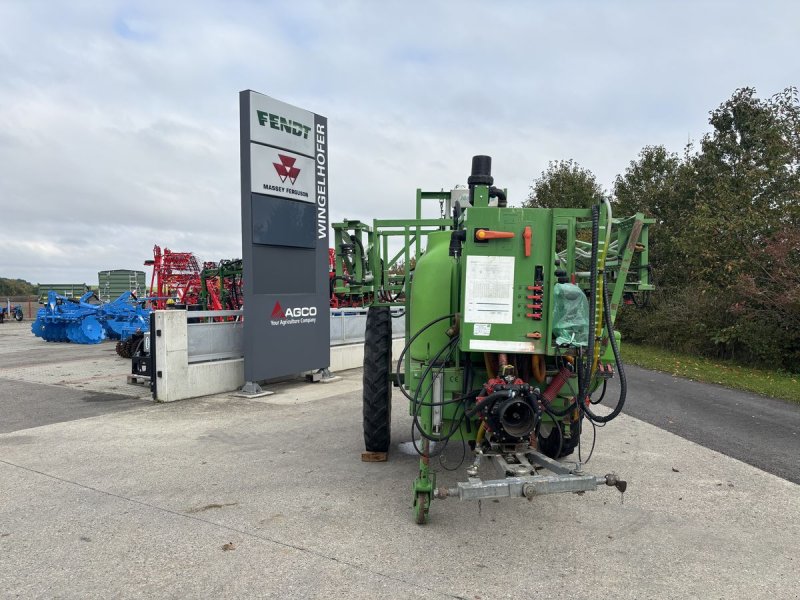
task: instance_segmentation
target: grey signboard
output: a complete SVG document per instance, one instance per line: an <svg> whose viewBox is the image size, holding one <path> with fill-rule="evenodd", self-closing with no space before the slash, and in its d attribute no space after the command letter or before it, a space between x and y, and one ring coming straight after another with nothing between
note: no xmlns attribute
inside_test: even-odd
<svg viewBox="0 0 800 600"><path fill-rule="evenodd" d="M244 293L244 365L246 381L254 382L328 367L330 362L328 248L329 244L328 165L328 131L326 118L250 90L240 92L241 191Z"/></svg>

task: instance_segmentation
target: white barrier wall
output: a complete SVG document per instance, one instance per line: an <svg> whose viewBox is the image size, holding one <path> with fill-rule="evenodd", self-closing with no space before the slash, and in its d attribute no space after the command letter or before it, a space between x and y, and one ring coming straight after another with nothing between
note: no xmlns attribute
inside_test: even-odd
<svg viewBox="0 0 800 600"><path fill-rule="evenodd" d="M184 310L168 310L155 312L156 346L156 363L152 374L157 378L156 387L156 401L167 402L236 390L244 384L243 358L189 364L187 334L187 316L192 314Z"/></svg>
<svg viewBox="0 0 800 600"><path fill-rule="evenodd" d="M155 311L155 363L152 376L157 378L155 399L160 402L167 402L234 391L239 389L245 384L243 358L239 358L189 363L187 317L196 316L184 310ZM331 362L330 369L334 374L338 371L359 368L363 365L363 342L331 347ZM404 338L393 339L393 356L396 361L404 345Z"/></svg>

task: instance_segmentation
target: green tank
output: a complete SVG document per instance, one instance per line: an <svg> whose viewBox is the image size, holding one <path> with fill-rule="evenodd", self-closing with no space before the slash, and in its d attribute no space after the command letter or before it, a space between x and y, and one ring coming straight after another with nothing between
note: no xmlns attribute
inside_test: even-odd
<svg viewBox="0 0 800 600"><path fill-rule="evenodd" d="M409 325L409 334L414 335L423 327L434 320L452 313L451 294L454 281L455 259L449 255L450 231L429 233L426 250L420 257L415 267L411 289L411 307ZM434 357L451 339L445 334L450 325L450 321L446 319L429 328L418 337L411 346L410 351L412 360L424 361Z"/></svg>

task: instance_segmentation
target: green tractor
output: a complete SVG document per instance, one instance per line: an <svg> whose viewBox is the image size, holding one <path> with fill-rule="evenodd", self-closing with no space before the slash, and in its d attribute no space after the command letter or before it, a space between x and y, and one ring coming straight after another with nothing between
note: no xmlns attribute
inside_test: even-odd
<svg viewBox="0 0 800 600"><path fill-rule="evenodd" d="M585 423L604 424L618 416L624 404L627 387L614 321L621 300L652 291L648 258L648 228L652 221L639 214L624 218L614 217L609 202L583 209L509 208L505 190L493 186L490 156L474 156L467 187L441 192L417 192L415 220L375 220L372 226L349 220L333 225L336 245L335 276L337 294L356 296L368 306L363 381L363 422L366 450L377 460L384 459L390 447L392 385L396 386L408 401L413 446L420 455L419 472L413 484L414 519L426 523L432 500L450 498L474 500L589 491L604 483L624 492L627 483L613 474L597 476L584 472L582 461L561 460L578 450ZM462 444L466 456L465 479L453 487L437 487L432 459L443 454L449 444ZM392 358L392 318L405 318L405 346L394 364ZM610 378L618 377L620 392L613 408L597 408ZM441 219L423 219L422 208L425 201L439 202ZM483 463L495 465L498 478L482 479Z"/></svg>

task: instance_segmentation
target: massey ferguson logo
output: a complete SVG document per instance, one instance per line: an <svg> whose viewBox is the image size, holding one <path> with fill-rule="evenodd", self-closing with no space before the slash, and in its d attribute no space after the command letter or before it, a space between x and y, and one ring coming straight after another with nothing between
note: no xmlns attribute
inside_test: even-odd
<svg viewBox="0 0 800 600"><path fill-rule="evenodd" d="M300 173L300 169L294 166L296 158L278 154L278 157L281 163L272 163L282 183L285 183L286 179L288 178L293 186Z"/></svg>
<svg viewBox="0 0 800 600"><path fill-rule="evenodd" d="M302 323L316 323L317 307L313 306L292 307L284 309L277 300L272 311L270 322L273 325L292 325Z"/></svg>

